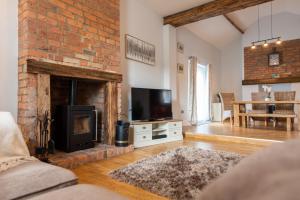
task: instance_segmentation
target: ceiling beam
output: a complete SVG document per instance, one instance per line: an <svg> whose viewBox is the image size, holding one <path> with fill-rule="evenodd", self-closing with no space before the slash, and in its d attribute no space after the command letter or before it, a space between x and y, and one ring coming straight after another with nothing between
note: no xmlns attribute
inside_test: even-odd
<svg viewBox="0 0 300 200"><path fill-rule="evenodd" d="M190 9L174 14L164 17L164 24L169 24L174 26L177 27L209 18L221 15L229 14L228 13L254 6L264 3L272 1L273 0L215 0L210 2Z"/></svg>
<svg viewBox="0 0 300 200"><path fill-rule="evenodd" d="M226 14L223 15L230 24L232 24L232 26L236 28L241 34L244 34L244 32L231 18Z"/></svg>

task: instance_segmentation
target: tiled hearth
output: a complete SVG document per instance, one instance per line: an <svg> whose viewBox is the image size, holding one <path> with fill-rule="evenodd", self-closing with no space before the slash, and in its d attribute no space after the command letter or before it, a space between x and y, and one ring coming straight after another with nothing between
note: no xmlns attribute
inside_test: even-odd
<svg viewBox="0 0 300 200"><path fill-rule="evenodd" d="M57 152L53 155L49 155L49 160L52 164L66 168L71 169L86 163L98 161L103 160L110 158L127 153L132 152L134 149L132 145L130 145L127 147L118 147L109 145L99 144L94 148L73 152L74 153Z"/></svg>

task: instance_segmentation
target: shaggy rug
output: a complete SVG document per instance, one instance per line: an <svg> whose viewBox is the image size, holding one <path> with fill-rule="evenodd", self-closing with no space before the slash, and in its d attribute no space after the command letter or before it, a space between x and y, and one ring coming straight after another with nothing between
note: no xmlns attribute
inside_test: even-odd
<svg viewBox="0 0 300 200"><path fill-rule="evenodd" d="M155 156L138 161L123 168L114 171L110 173L111 177L118 180L157 194L168 198L177 200L190 199L196 199L200 194L203 187L228 170L239 162L244 157L237 154L227 152L203 150L198 148L190 147L182 147L170 151L164 152Z"/></svg>

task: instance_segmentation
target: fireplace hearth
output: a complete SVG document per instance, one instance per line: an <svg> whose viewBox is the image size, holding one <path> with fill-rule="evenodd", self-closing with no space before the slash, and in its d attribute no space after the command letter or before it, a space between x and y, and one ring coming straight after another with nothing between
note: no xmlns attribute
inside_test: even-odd
<svg viewBox="0 0 300 200"><path fill-rule="evenodd" d="M66 152L73 152L78 150L82 150L94 147L94 144L97 140L97 132L98 112L94 105L77 105L78 79L72 79L67 81L69 82L69 87L67 88L69 92L68 105L56 105L55 107L53 129L53 139L55 142L57 149L62 150Z"/></svg>

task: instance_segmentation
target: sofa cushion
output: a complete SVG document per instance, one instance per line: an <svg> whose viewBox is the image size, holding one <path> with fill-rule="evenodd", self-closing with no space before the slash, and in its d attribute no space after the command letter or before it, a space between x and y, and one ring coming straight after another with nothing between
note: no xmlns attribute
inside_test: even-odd
<svg viewBox="0 0 300 200"><path fill-rule="evenodd" d="M0 194L0 199L2 200L20 198L26 197L40 193L49 190L63 187L75 184L77 183L77 178L71 171L58 167L38 161L31 162L25 163L13 168L8 169L7 171L0 173L0 187L1 185Z"/></svg>
<svg viewBox="0 0 300 200"><path fill-rule="evenodd" d="M299 154L300 150L300 138L280 144L275 144L270 147L260 151L244 159L237 165L227 173L222 176L204 189L200 199L207 200L272 200L288 200L299 199L300 193L300 158Z"/></svg>
<svg viewBox="0 0 300 200"><path fill-rule="evenodd" d="M75 200L73 199L80 200L100 200L98 199L105 200L122 200L129 199L113 192L103 188L85 184L80 184L74 186L68 187L61 189L53 191L31 198L30 200L52 200L56 199L71 200Z"/></svg>
<svg viewBox="0 0 300 200"><path fill-rule="evenodd" d="M2 159L9 158L17 156L18 157L22 156L25 157L30 157L29 152L26 144L23 138L23 136L17 124L11 114L7 112L0 112L0 142L0 160Z"/></svg>

